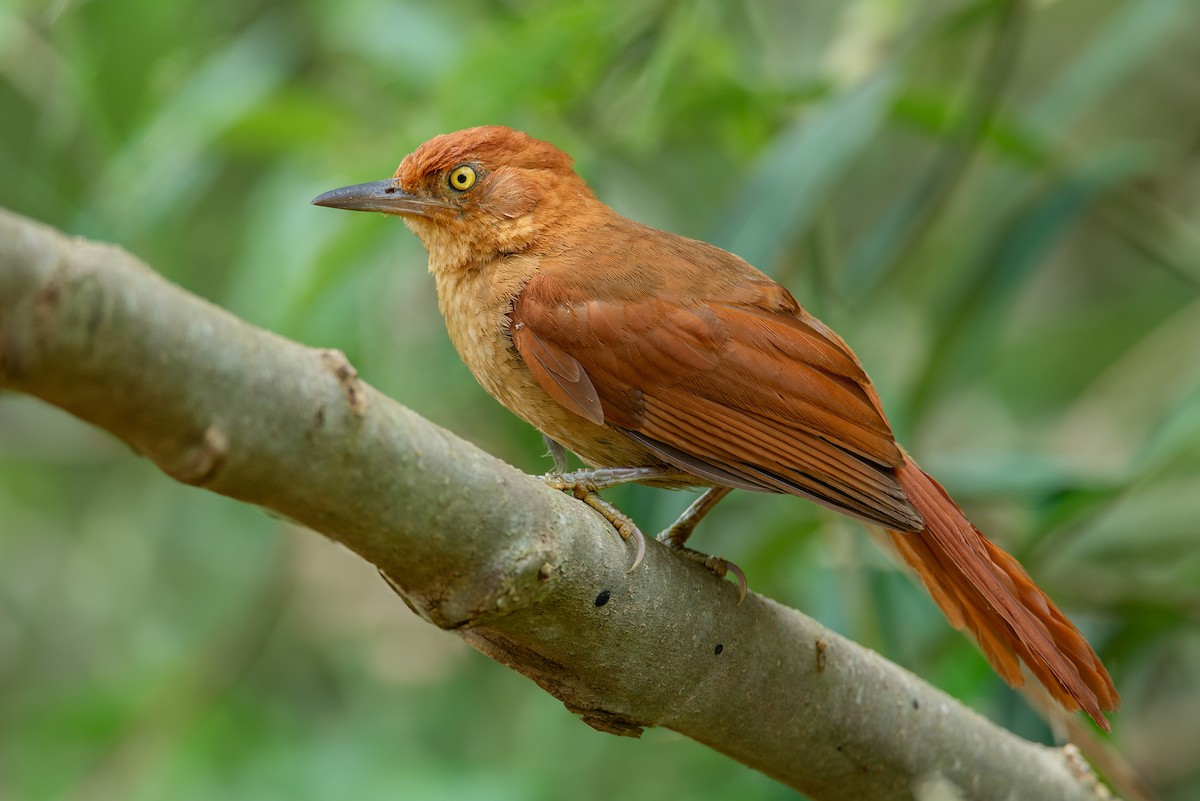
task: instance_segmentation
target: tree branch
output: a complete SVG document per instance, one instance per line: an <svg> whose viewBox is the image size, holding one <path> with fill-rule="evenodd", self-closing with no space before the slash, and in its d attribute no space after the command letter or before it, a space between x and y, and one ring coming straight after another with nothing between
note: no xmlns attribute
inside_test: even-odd
<svg viewBox="0 0 1200 801"><path fill-rule="evenodd" d="M905 671L800 614L752 593L738 607L734 587L652 542L642 566L627 574L631 551L589 510L415 415L362 382L340 352L308 348L257 328L172 285L120 249L75 239L0 209L0 387L32 394L114 433L176 480L273 510L339 541L387 574L413 611L536 682L599 730L637 735L643 727L666 725L818 799L1091 799L1109 797L1074 750L1043 748L1007 733Z"/></svg>

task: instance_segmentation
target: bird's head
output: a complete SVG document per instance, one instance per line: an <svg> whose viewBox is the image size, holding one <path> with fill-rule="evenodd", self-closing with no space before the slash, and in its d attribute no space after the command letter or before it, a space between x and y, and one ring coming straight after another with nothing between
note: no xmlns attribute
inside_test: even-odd
<svg viewBox="0 0 1200 801"><path fill-rule="evenodd" d="M574 171L570 157L552 145L506 127L484 126L441 135L424 143L402 161L392 178L333 190L313 199L314 205L398 215L420 237L431 256L431 269L456 266L491 256L519 252L531 246L545 229L565 217L571 205L592 201L592 193Z"/></svg>

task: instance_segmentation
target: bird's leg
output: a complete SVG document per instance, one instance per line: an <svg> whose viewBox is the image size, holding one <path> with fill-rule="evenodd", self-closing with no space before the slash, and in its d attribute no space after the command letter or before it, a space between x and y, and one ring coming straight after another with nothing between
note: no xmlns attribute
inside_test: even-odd
<svg viewBox="0 0 1200 801"><path fill-rule="evenodd" d="M657 539L670 547L681 550L701 519L706 516L711 509L731 491L731 487L715 486L709 488L681 514L679 518L668 528L659 534Z"/></svg>
<svg viewBox="0 0 1200 801"><path fill-rule="evenodd" d="M543 433L543 440L554 463L554 473L559 474L566 474L569 466L566 449L559 443Z"/></svg>
<svg viewBox="0 0 1200 801"><path fill-rule="evenodd" d="M709 488L680 515L676 522L659 534L657 539L686 557L702 564L719 578L723 578L729 573L733 573L739 584L739 605L744 599L747 589L747 584L744 573L737 565L721 557L713 556L685 547L686 542L701 519L722 499L732 490L728 487L716 486Z"/></svg>
<svg viewBox="0 0 1200 801"><path fill-rule="evenodd" d="M606 468L584 469L568 473L564 472L549 473L538 477L551 488L570 493L593 508L613 526L621 537L626 540L633 539L637 547L637 553L630 571L636 568L643 559L645 551L645 537L631 519L614 506L597 495L598 491L627 483L646 480L671 480L686 482L690 477L676 469L655 467L624 467L620 468ZM556 467L562 466L556 457ZM556 453L551 445L551 454Z"/></svg>
<svg viewBox="0 0 1200 801"><path fill-rule="evenodd" d="M591 492L596 492L628 483L647 481L656 481L680 484L693 484L696 479L691 475L674 468L652 466L636 467L586 468L570 472L556 472L543 475L539 478L556 489L571 491L580 486Z"/></svg>

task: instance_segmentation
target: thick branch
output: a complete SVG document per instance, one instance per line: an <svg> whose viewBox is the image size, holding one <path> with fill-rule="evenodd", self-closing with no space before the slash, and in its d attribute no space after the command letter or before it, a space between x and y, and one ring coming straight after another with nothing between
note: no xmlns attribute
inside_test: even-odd
<svg viewBox="0 0 1200 801"><path fill-rule="evenodd" d="M903 670L791 610L753 593L738 607L734 587L652 542L643 565L627 575L631 551L584 505L553 491L415 415L362 382L339 352L311 349L260 330L175 287L117 248L77 240L0 210L0 386L34 395L118 435L175 479L276 511L343 543L392 577L411 606L428 621L455 632L484 653L531 678L597 728L627 735L658 724L696 739L818 799L1091 799L1105 796L1073 753L1034 745L1003 731ZM958 795L936 795L938 788L954 788Z"/></svg>

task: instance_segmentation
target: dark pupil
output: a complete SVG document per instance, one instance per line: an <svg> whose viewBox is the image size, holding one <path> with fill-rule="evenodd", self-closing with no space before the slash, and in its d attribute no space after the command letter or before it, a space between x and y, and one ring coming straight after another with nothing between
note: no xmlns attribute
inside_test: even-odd
<svg viewBox="0 0 1200 801"><path fill-rule="evenodd" d="M459 173L456 177L456 182L460 184L465 184L467 180L467 177L465 173Z"/></svg>

